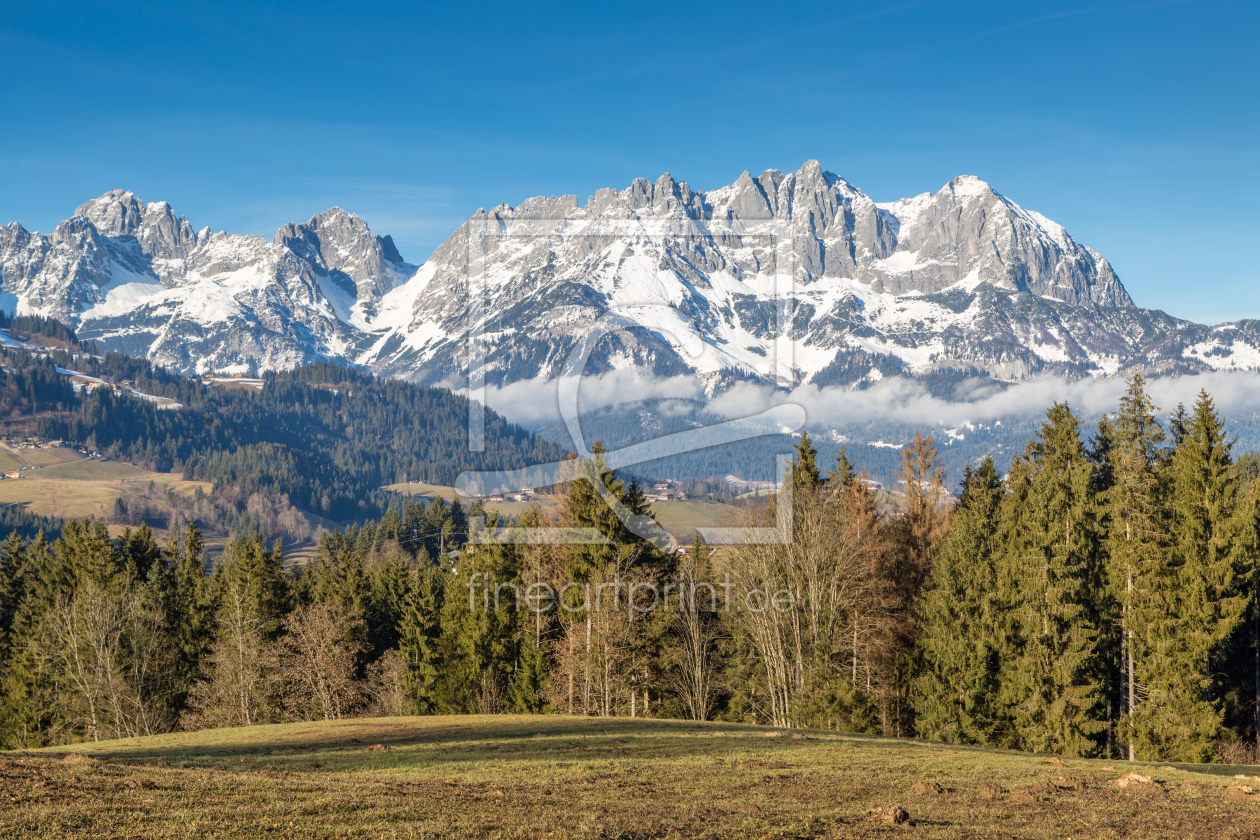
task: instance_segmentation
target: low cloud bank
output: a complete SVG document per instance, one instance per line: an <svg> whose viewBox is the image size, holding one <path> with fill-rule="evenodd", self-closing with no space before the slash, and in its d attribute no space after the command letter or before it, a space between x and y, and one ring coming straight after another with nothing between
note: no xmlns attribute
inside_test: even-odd
<svg viewBox="0 0 1260 840"><path fill-rule="evenodd" d="M707 401L706 410L726 419L747 418L780 404L797 404L805 409L810 427L841 428L881 420L928 427L1041 415L1055 402L1067 402L1078 415L1088 418L1116 410L1128 383L1121 378L1071 380L1058 377L1045 377L1015 384L1001 391L981 384L972 394L972 402L955 402L932 396L919 382L911 379L888 379L862 391L804 385L788 392L762 384L740 383ZM1162 415L1173 411L1179 402L1191 407L1201 389L1213 396L1218 410L1224 417L1253 415L1260 412L1260 372L1218 372L1192 376L1170 377L1147 380L1147 390ZM654 399L705 401L703 384L693 376L657 378L641 370L630 369L584 377L577 383L581 413ZM531 380L486 389L487 405L515 422L536 428L561 421L561 398L574 384L572 380ZM661 407L667 411L681 413L693 403L682 403Z"/></svg>
<svg viewBox="0 0 1260 840"><path fill-rule="evenodd" d="M1013 385L969 402L954 402L931 396L919 382L907 379L888 379L862 391L803 386L787 394L776 394L769 388L741 384L711 401L708 409L723 416L739 416L775 402L797 402L806 408L809 425L837 427L865 423L877 419L892 419L909 425L956 426L966 422L989 422L998 419L1042 415L1055 402L1067 402L1079 416L1092 417L1116 410L1127 387L1127 380L1119 378L1073 380L1057 377L1044 377ZM1260 373L1219 373L1147 380L1146 387L1154 403L1164 415L1181 403L1191 407L1201 389L1211 394L1222 416L1252 415L1260 410Z"/></svg>
<svg viewBox="0 0 1260 840"><path fill-rule="evenodd" d="M608 407L657 399L702 400L705 396L702 384L693 376L659 378L644 370L632 368L576 378L537 379L523 380L503 386L486 387L486 405L507 417L510 421L535 428L561 422L567 409L560 406L563 398L576 385L579 412L584 413ZM680 413L691 410L689 403L686 409L671 408Z"/></svg>

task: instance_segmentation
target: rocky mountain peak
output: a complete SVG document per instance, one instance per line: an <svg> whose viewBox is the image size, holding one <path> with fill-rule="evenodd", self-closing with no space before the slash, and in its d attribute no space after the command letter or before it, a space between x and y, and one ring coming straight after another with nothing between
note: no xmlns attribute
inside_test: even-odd
<svg viewBox="0 0 1260 840"><path fill-rule="evenodd" d="M947 190L957 198L988 197L997 195L990 185L982 179L972 175L961 175L951 180L942 190L942 192Z"/></svg>
<svg viewBox="0 0 1260 840"><path fill-rule="evenodd" d="M87 218L102 235L109 236L118 236L133 235L142 222L144 214L144 204L130 191L116 189L109 191L98 198L80 205L74 214Z"/></svg>
<svg viewBox="0 0 1260 840"><path fill-rule="evenodd" d="M361 218L338 207L334 207L313 217L304 224L289 223L278 230L273 239L273 244L284 246L313 264L318 272L330 276L334 282L358 301L381 296L390 290L400 278L413 271L415 267L406 265L390 237L375 237Z"/></svg>
<svg viewBox="0 0 1260 840"><path fill-rule="evenodd" d="M425 382L459 381L468 325L470 236L481 223L529 222L510 248L488 237L479 264L486 271L487 377L501 383L554 375L582 335L612 306L642 320L592 359L592 372L636 364L659 374L751 377L782 384L817 379L818 384L863 380L867 353L900 360L879 362L881 371L964 366L1006 379L1052 370L1075 376L1122 370L1150 344L1185 340L1188 366L1220 366L1229 356L1185 323L1137 310L1107 261L1038 212L1026 210L975 176L958 176L936 191L881 204L813 159L793 171L742 172L731 184L700 192L667 171L655 179L637 178L623 189L601 188L581 207L575 196L539 196L479 212L436 249L423 267L406 264L390 236L375 235L361 217L337 207L280 228L273 238L196 231L165 202L142 203L132 192L117 189L83 205L50 235L30 234L15 223L0 229L0 284L23 311L54 315L74 325L83 336L187 372L245 366L284 367L314 358L337 358ZM765 369L784 304L778 296L785 248L790 248L792 334L798 354L772 372ZM641 224L640 220L719 221L708 229ZM691 230L678 238L660 231Z"/></svg>

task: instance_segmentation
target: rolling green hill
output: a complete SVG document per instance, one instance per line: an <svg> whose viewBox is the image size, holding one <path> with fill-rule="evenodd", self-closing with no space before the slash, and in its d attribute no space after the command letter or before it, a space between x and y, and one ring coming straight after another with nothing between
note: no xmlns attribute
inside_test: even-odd
<svg viewBox="0 0 1260 840"><path fill-rule="evenodd" d="M1251 837L1260 820L1256 778L1232 778L1258 769L1217 766L1151 767L1043 756L820 731L780 731L750 726L639 719L544 716L471 716L363 719L201 731L17 753L0 756L0 825L14 836L274 837L559 838L797 838L896 837L911 829L915 838L1078 838ZM893 807L903 809L908 821L895 824ZM1132 771L1141 776L1118 785Z"/></svg>

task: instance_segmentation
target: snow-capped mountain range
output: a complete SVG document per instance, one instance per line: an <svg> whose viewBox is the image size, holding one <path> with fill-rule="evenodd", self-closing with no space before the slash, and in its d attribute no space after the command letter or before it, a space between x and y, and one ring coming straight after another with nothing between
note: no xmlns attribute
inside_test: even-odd
<svg viewBox="0 0 1260 840"><path fill-rule="evenodd" d="M610 308L633 328L602 338L586 369L595 372L635 365L659 374L696 373L716 390L736 379L858 387L892 374L950 382L975 376L1014 381L1047 372L1074 377L1111 375L1137 366L1154 373L1260 368L1260 325L1252 321L1209 328L1136 306L1107 261L1052 221L1011 201L977 178L962 175L933 193L881 204L811 160L794 173L743 174L730 186L699 192L667 175L592 195L583 205L574 196L540 198L475 213L421 266L406 263L389 236L374 236L362 219L337 208L280 229L272 239L195 229L164 202L143 203L131 192L113 191L84 205L50 234L31 233L15 222L0 229L0 308L55 316L77 328L80 336L184 373L286 368L317 358L335 358L420 382L464 383L471 329L483 337L485 380L496 385L559 375L574 348Z"/></svg>

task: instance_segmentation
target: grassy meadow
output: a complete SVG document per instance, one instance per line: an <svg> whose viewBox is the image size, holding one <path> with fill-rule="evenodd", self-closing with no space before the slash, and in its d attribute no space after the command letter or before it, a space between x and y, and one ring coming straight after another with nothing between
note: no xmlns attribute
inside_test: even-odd
<svg viewBox="0 0 1260 840"><path fill-rule="evenodd" d="M86 459L73 450L21 450L19 456L39 468L23 472L21 478L0 481L0 503L19 504L34 513L68 519L92 516L102 518L111 515L117 498L139 496L161 500L171 488L180 494L192 494L198 486L207 492L211 489L210 483L185 481L179 473L152 473L123 462Z"/></svg>
<svg viewBox="0 0 1260 840"><path fill-rule="evenodd" d="M1120 762L1068 759L827 732L771 730L743 725L547 716L471 716L368 719L202 731L0 755L0 825L13 837L215 837L584 838L826 838L911 836L925 838L1254 838L1260 827L1260 769L1216 766L1151 767ZM892 805L905 811L908 820L894 823ZM1142 779L1117 786L1133 770Z"/></svg>
<svg viewBox="0 0 1260 840"><path fill-rule="evenodd" d="M684 501L652 502L652 514L654 519L681 544L687 545L692 542L697 528L708 527L716 527L729 524L733 515L738 509L730 505L715 502L688 500Z"/></svg>

